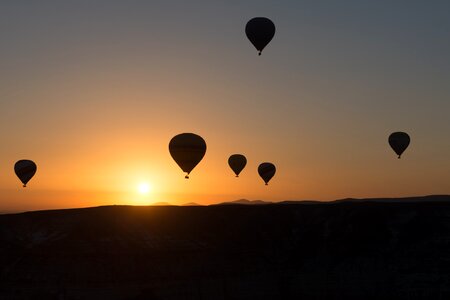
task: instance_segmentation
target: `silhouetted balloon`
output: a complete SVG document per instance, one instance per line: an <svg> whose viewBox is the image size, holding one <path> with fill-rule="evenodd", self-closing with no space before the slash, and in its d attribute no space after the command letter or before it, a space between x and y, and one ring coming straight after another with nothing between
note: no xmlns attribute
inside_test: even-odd
<svg viewBox="0 0 450 300"><path fill-rule="evenodd" d="M410 143L410 138L408 134L404 132L393 132L389 137L388 141L391 147L395 152L398 156L399 160L400 158L402 153L406 150Z"/></svg>
<svg viewBox="0 0 450 300"><path fill-rule="evenodd" d="M262 51L272 39L275 33L275 26L273 22L269 19L264 17L255 17L246 23L245 31L248 38L258 51L260 56Z"/></svg>
<svg viewBox="0 0 450 300"><path fill-rule="evenodd" d="M15 163L14 170L16 174L23 184L23 187L26 187L26 185L33 176L35 175L37 168L36 164L33 161L29 160L20 160Z"/></svg>
<svg viewBox="0 0 450 300"><path fill-rule="evenodd" d="M267 186L268 184L268 183L275 174L276 170L276 166L269 162L263 162L265 163L261 163L258 168L258 172L260 176L264 181Z"/></svg>
<svg viewBox="0 0 450 300"><path fill-rule="evenodd" d="M229 157L228 162L229 165L236 175L237 178L240 173L243 170L247 163L247 160L245 156L240 154L234 154Z"/></svg>
<svg viewBox="0 0 450 300"><path fill-rule="evenodd" d="M195 134L191 133L182 133L172 138L169 144L169 151L172 157L182 170L188 174L184 177L187 179L189 178L189 174L194 168L202 159L206 152L206 144L205 140L201 137Z"/></svg>

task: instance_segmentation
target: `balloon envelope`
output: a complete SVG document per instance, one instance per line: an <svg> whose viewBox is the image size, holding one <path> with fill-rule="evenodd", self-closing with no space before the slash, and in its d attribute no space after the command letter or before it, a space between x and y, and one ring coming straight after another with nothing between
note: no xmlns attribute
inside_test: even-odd
<svg viewBox="0 0 450 300"><path fill-rule="evenodd" d="M403 152L406 150L410 143L410 138L408 134L404 132L393 132L389 137L388 141L391 147L395 152L398 156L398 158L400 158Z"/></svg>
<svg viewBox="0 0 450 300"><path fill-rule="evenodd" d="M201 137L195 134L191 133L182 133L172 138L169 144L169 151L172 157L182 170L188 174L184 178L189 178L189 174L202 159L206 152L206 144L205 140Z"/></svg>
<svg viewBox="0 0 450 300"><path fill-rule="evenodd" d="M236 175L237 178L240 173L243 170L247 163L247 160L245 156L240 154L234 154L229 157L228 162L229 165Z"/></svg>
<svg viewBox="0 0 450 300"><path fill-rule="evenodd" d="M15 163L14 170L16 174L23 184L23 187L26 187L26 185L29 181L35 174L37 170L37 166L36 165L33 161L29 160L20 160Z"/></svg>
<svg viewBox="0 0 450 300"><path fill-rule="evenodd" d="M272 39L275 33L275 26L273 22L269 19L264 17L255 17L249 21L246 25L245 30L247 37L258 51L260 56L262 51Z"/></svg>
<svg viewBox="0 0 450 300"><path fill-rule="evenodd" d="M258 168L258 172L260 176L264 181L267 186L268 184L268 183L275 174L276 170L276 166L269 162L263 162L265 163L261 163Z"/></svg>

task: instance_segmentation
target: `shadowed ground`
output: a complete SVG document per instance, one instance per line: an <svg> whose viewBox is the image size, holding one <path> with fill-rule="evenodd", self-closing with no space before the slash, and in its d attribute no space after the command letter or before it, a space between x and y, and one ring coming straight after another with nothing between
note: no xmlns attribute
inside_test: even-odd
<svg viewBox="0 0 450 300"><path fill-rule="evenodd" d="M329 203L270 204L262 205L172 206L144 207L118 206L33 212L0 216L0 299L380 299L390 297L398 299L448 299L450 295L450 196L433 196L429 197L396 200L344 201Z"/></svg>

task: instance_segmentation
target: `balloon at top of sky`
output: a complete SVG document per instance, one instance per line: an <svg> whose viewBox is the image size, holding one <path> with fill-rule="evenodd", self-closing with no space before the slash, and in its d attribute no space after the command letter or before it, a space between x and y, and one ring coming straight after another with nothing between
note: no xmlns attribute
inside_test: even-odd
<svg viewBox="0 0 450 300"><path fill-rule="evenodd" d="M239 177L240 172L243 170L247 163L247 160L245 156L241 154L234 154L229 157L228 162L229 165L236 175L236 177Z"/></svg>
<svg viewBox="0 0 450 300"><path fill-rule="evenodd" d="M23 183L23 187L26 187L26 185L29 181L35 174L37 170L37 166L36 165L33 161L29 160L20 160L15 163L14 170L17 176L21 181Z"/></svg>
<svg viewBox="0 0 450 300"><path fill-rule="evenodd" d="M268 183L275 174L276 170L276 169L275 165L269 162L263 162L265 163L261 163L258 168L258 172L261 178L264 180L266 186Z"/></svg>
<svg viewBox="0 0 450 300"><path fill-rule="evenodd" d="M182 170L188 174L184 177L187 179L189 178L189 174L202 159L205 155L207 146L204 139L198 135L191 133L182 133L172 138L169 144L169 151L172 157Z"/></svg>
<svg viewBox="0 0 450 300"><path fill-rule="evenodd" d="M264 17L255 17L248 21L245 28L245 32L248 38L254 46L259 52L260 56L262 51L272 39L275 33L275 26L273 22L269 19Z"/></svg>
<svg viewBox="0 0 450 300"><path fill-rule="evenodd" d="M393 132L389 137L388 141L391 147L395 152L398 156L399 160L404 151L406 150L410 143L410 138L408 134L404 132Z"/></svg>

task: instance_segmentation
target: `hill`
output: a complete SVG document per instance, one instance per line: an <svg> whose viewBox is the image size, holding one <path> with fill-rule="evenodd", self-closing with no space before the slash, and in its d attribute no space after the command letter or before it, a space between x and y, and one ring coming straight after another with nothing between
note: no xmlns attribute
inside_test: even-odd
<svg viewBox="0 0 450 300"><path fill-rule="evenodd" d="M261 205L273 203L271 202L259 200L254 200L241 199L237 200L228 202L224 202L217 204L213 204L216 205Z"/></svg>
<svg viewBox="0 0 450 300"><path fill-rule="evenodd" d="M202 206L202 205L195 202L188 202L190 203L186 203L181 206Z"/></svg>
<svg viewBox="0 0 450 300"><path fill-rule="evenodd" d="M397 201L344 201L316 204L225 205L217 206L117 206L30 212L18 214L0 215L0 299L393 299L447 299L450 295L450 195Z"/></svg>
<svg viewBox="0 0 450 300"><path fill-rule="evenodd" d="M173 205L167 202L154 202L156 203L152 203L151 206L171 206Z"/></svg>

